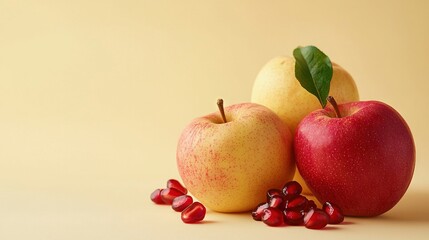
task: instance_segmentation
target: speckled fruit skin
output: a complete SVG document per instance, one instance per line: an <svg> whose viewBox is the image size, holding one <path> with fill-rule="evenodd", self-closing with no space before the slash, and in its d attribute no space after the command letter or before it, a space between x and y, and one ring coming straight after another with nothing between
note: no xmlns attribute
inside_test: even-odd
<svg viewBox="0 0 429 240"><path fill-rule="evenodd" d="M375 101L365 101L338 105L343 118L336 118L333 110L329 108L314 111L302 120L296 131L294 146L297 166L308 186L320 202L330 201L336 203L343 211L345 215L370 217L379 215L391 209L399 201L406 191L412 179L415 163L415 148L413 138L409 128L403 118L391 107L383 103Z"/></svg>
<svg viewBox="0 0 429 240"><path fill-rule="evenodd" d="M258 74L255 80L252 91L251 102L261 104L273 110L288 126L294 135L297 126L302 119L311 112L321 108L320 104L317 98L311 94L301 86L295 75L295 58L288 56L281 56L272 59L264 65ZM333 74L330 86L330 95L334 96L339 104L343 103L360 101L357 87L351 75L343 68L336 63L332 63L333 69ZM302 179L298 171L296 171L294 179L302 185L304 194L309 194L311 193Z"/></svg>
<svg viewBox="0 0 429 240"><path fill-rule="evenodd" d="M295 163L292 157L292 135L287 127L275 113L261 105L250 103L241 103L224 108L228 123L223 123L220 113L216 112L200 118L194 119L183 131L180 137L177 148L177 164L179 172L184 184L192 194L207 207L217 212L237 212L250 211L258 204L266 200L266 190L273 188L281 188L284 183L292 179L295 169Z"/></svg>

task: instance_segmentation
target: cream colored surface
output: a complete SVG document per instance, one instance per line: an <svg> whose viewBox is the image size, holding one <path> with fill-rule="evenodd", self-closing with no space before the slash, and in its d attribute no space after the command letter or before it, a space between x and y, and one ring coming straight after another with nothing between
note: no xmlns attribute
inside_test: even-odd
<svg viewBox="0 0 429 240"><path fill-rule="evenodd" d="M375 236L385 239L425 239L429 231L429 178L427 174L429 153L427 57L429 53L429 1L342 1L338 0L316 1L97 1L14 1L0 0L0 239L235 239L239 237L250 239L316 238L321 239L369 239ZM281 55L289 55L297 45L315 44L347 70L355 79L362 100L375 99L386 102L400 112L407 121L415 137L417 156L415 175L409 190L403 199L394 209L382 216L371 219L347 218L347 224L331 227L324 231L313 231L300 227L269 228L245 215L233 215L208 212L205 223L196 225L182 224L177 213L164 206L154 206L149 200L150 191L164 185L168 178L179 178L175 163L176 145L180 132L192 118L216 111L216 98L223 97L226 105L250 100L252 84L260 68L271 58Z"/></svg>

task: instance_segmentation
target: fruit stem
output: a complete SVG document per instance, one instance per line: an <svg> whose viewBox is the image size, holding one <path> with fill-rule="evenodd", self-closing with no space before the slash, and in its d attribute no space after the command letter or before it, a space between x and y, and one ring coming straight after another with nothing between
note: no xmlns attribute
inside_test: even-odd
<svg viewBox="0 0 429 240"><path fill-rule="evenodd" d="M217 102L218 107L221 114L222 118L225 124L226 122L227 124L227 121L224 110L223 103L223 99L218 99Z"/></svg>
<svg viewBox="0 0 429 240"><path fill-rule="evenodd" d="M334 98L335 97L329 96L328 95L327 99L333 107L335 111L337 118L341 118L341 115L337 104Z"/></svg>

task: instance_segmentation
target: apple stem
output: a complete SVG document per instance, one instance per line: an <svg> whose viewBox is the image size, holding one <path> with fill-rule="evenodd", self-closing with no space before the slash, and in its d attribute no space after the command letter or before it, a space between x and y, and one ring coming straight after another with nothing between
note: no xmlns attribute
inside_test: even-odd
<svg viewBox="0 0 429 240"><path fill-rule="evenodd" d="M328 95L327 99L333 107L337 116L337 118L341 118L341 115L337 104L334 98L335 97L329 96Z"/></svg>
<svg viewBox="0 0 429 240"><path fill-rule="evenodd" d="M224 110L223 103L223 99L218 99L217 102L218 107L221 114L222 118L225 124L226 122L227 124L227 121Z"/></svg>

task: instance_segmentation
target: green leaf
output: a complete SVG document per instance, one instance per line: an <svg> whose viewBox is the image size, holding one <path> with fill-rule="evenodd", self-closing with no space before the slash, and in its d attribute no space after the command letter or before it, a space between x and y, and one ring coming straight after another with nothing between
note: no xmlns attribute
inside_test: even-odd
<svg viewBox="0 0 429 240"><path fill-rule="evenodd" d="M324 109L326 105L330 87L330 82L332 78L333 72L332 64L328 56L327 56L315 46L308 46L304 47L298 47L292 52L296 60L295 67L295 76L303 87L309 92L316 96Z"/></svg>

